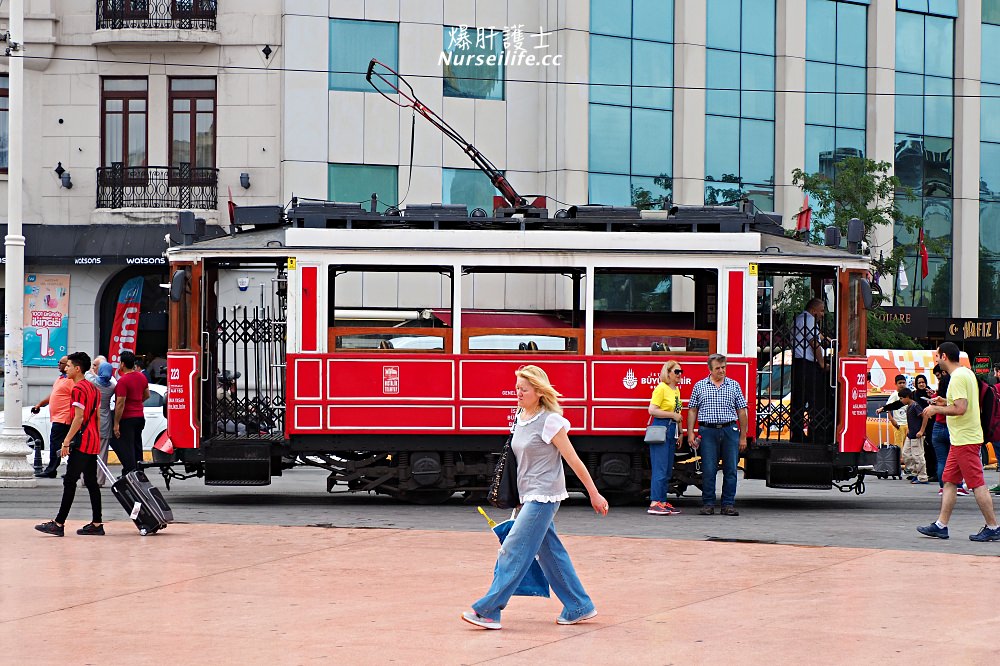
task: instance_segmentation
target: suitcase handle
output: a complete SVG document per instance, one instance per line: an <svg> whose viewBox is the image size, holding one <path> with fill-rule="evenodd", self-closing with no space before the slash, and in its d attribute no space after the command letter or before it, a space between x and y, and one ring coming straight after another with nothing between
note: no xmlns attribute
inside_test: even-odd
<svg viewBox="0 0 1000 666"><path fill-rule="evenodd" d="M100 455L96 455L97 463L99 467L103 472L106 477L113 480L118 480L119 477L117 478L113 475L105 461L104 461Z"/></svg>

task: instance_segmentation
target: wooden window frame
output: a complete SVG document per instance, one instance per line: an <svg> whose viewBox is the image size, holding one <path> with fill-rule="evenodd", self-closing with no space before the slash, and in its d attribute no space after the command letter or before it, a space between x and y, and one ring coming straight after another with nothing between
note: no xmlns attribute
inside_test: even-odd
<svg viewBox="0 0 1000 666"><path fill-rule="evenodd" d="M8 128L7 126L8 142L9 142L9 75L6 73L0 75L0 78L6 79L7 85L0 87L0 97L8 100L7 108L8 118ZM8 166L0 166L0 174L4 174L8 173ZM8 151L9 149L9 143L8 144Z"/></svg>
<svg viewBox="0 0 1000 666"><path fill-rule="evenodd" d="M124 170L124 183L130 185L139 185L144 184L148 181L149 137L149 94L147 77L101 77L101 108L101 134L100 138L101 164L103 168L110 168L114 165L106 162L107 120L109 113L106 109L107 101L112 100L121 100L124 104L121 112L109 112L122 117L122 162ZM146 106L143 125L145 149L142 164L128 164L128 148L129 124L127 107L131 100L143 100ZM105 83L112 80L143 80L146 84L146 89L141 91L106 91ZM139 169L138 173L132 171L132 169ZM108 186L115 183L107 182Z"/></svg>
<svg viewBox="0 0 1000 666"><path fill-rule="evenodd" d="M176 180L173 169L174 125L173 120L176 113L173 108L174 100L185 99L191 101L191 107L187 114L189 118L191 159L195 160L197 133L197 99L211 99L213 104L212 113L213 118L212 127L212 163L208 165L202 165L191 162L192 175L191 183L196 184L206 184L215 180L214 172L217 163L218 81L217 77L179 77L168 77L167 89L168 143L167 165L171 180ZM211 80L215 85L211 91L190 90L186 91L173 91L173 81L194 80ZM197 177L193 175L198 169L212 169L212 176Z"/></svg>

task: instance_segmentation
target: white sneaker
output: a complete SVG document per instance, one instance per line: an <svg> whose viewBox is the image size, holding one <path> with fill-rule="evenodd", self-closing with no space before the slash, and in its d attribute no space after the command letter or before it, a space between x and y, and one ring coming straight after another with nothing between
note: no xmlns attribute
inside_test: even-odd
<svg viewBox="0 0 1000 666"><path fill-rule="evenodd" d="M566 619L561 616L557 617L556 623L562 625L571 625L585 621L596 617L597 613L596 609L594 609L587 613L586 613L578 618L573 620Z"/></svg>
<svg viewBox="0 0 1000 666"><path fill-rule="evenodd" d="M498 630L502 628L500 622L480 615L474 611L467 611L462 613L462 619L467 622L485 629Z"/></svg>

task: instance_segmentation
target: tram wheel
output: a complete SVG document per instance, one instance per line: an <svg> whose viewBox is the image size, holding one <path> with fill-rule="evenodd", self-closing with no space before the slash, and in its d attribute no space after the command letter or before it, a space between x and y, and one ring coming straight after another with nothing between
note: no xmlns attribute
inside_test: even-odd
<svg viewBox="0 0 1000 666"><path fill-rule="evenodd" d="M455 490L439 489L433 489L429 490L421 490L405 491L398 494L398 498L404 501L419 505L436 505L446 503L454 494Z"/></svg>
<svg viewBox="0 0 1000 666"><path fill-rule="evenodd" d="M608 502L610 506L619 507L629 506L637 503L642 497L642 493L622 491L608 491L601 493Z"/></svg>

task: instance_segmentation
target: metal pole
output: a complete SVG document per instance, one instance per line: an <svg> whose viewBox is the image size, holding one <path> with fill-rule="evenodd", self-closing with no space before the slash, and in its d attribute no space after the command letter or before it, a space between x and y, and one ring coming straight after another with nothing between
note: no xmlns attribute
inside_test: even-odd
<svg viewBox="0 0 1000 666"><path fill-rule="evenodd" d="M23 50L24 28L24 0L11 0L7 46L9 50L9 120L8 207L8 229L6 239L4 365L4 426L0 434L0 487L34 487L37 483L26 457L30 452L22 426L23 360L23 300L25 240L22 231L24 80Z"/></svg>

